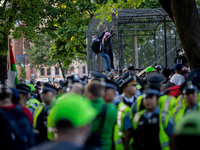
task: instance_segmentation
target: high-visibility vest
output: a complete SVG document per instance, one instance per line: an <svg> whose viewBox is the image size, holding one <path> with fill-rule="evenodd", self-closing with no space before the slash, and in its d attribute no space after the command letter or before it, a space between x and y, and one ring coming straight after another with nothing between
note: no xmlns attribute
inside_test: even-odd
<svg viewBox="0 0 200 150"><path fill-rule="evenodd" d="M168 112L172 115L174 109L175 101L176 103L176 98L172 97L173 96L164 95L162 96L160 96L159 99L159 105L160 111L164 111ZM140 111L141 111L140 108L142 103L143 97L141 96L139 96L136 101L137 106L136 113Z"/></svg>
<svg viewBox="0 0 200 150"><path fill-rule="evenodd" d="M185 112L186 106L187 105L181 105L179 106L174 109L173 118L175 124L182 118ZM198 106L198 110L200 111L200 103Z"/></svg>
<svg viewBox="0 0 200 150"><path fill-rule="evenodd" d="M122 102L121 101L118 105L117 112L117 123L114 127L114 134L113 139L114 137L115 150L124 150L123 137L124 139L125 134L123 130L123 121L126 114L128 111L130 114L130 120L132 120L132 116L133 118L132 113L130 107L126 105Z"/></svg>
<svg viewBox="0 0 200 150"><path fill-rule="evenodd" d="M181 106L183 106L181 105L186 106L186 103L184 99L182 94L180 94L177 98L176 100L175 107ZM198 102L200 102L200 93L198 93Z"/></svg>
<svg viewBox="0 0 200 150"><path fill-rule="evenodd" d="M159 107L161 112L163 111L170 112L168 113L172 116L173 115L174 105L175 107L176 98L171 96L166 95L162 95L164 96L159 97Z"/></svg>
<svg viewBox="0 0 200 150"><path fill-rule="evenodd" d="M159 118L159 139L162 150L170 150L170 140L164 129L166 129L169 122L170 114L168 112L164 112L160 111ZM138 124L140 120L140 119L145 111L146 110L143 110L139 112L135 114L135 115L132 122L133 123L133 127L135 131L136 130L138 126Z"/></svg>
<svg viewBox="0 0 200 150"><path fill-rule="evenodd" d="M25 106L26 104L26 108L32 107L32 108L36 109L37 107L38 105L39 107L40 102L36 99L28 99L30 100L26 101Z"/></svg>
<svg viewBox="0 0 200 150"><path fill-rule="evenodd" d="M53 123L53 116L54 106L48 111L50 111L47 118L47 138L50 140L54 140L55 138L55 129ZM33 127L35 130L37 123L37 121L38 117L44 108L45 104L43 103L41 103L37 108L34 113L34 120Z"/></svg>

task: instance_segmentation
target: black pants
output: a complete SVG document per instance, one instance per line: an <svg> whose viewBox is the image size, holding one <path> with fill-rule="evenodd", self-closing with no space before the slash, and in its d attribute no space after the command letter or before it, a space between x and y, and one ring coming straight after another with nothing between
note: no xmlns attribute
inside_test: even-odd
<svg viewBox="0 0 200 150"><path fill-rule="evenodd" d="M113 58L113 52L109 50L110 51L105 52L109 55L110 61L110 66L113 70L114 69Z"/></svg>

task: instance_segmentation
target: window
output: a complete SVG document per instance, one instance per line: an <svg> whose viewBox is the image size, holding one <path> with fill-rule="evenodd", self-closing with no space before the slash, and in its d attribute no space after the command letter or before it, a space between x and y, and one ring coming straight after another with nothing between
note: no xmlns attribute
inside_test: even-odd
<svg viewBox="0 0 200 150"><path fill-rule="evenodd" d="M82 67L83 73L84 75L86 73L85 66Z"/></svg>
<svg viewBox="0 0 200 150"><path fill-rule="evenodd" d="M68 73L68 69L67 68L64 70L64 74L67 75Z"/></svg>
<svg viewBox="0 0 200 150"><path fill-rule="evenodd" d="M59 75L59 68L57 66L55 69L55 75Z"/></svg>
<svg viewBox="0 0 200 150"><path fill-rule="evenodd" d="M50 76L51 74L51 69L49 67L47 70L47 76Z"/></svg>
<svg viewBox="0 0 200 150"><path fill-rule="evenodd" d="M74 67L71 67L70 69L70 73L74 73Z"/></svg>
<svg viewBox="0 0 200 150"><path fill-rule="evenodd" d="M45 75L44 68L41 68L41 76L44 76Z"/></svg>

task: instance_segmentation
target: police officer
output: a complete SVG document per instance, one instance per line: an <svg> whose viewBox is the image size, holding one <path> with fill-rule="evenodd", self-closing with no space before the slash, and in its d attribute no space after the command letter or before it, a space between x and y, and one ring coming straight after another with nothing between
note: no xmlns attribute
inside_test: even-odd
<svg viewBox="0 0 200 150"><path fill-rule="evenodd" d="M170 113L172 115L174 107L174 106L176 99L173 97L166 95L161 95L159 98L159 106L161 110L162 111L166 111ZM146 81L148 85L157 87L160 91L162 83L164 81L164 77L161 74L157 73L151 73L147 75L146 80ZM143 101L143 97L141 96L139 96L136 101L132 106L131 108L132 110L133 115L137 112L138 112L144 109Z"/></svg>
<svg viewBox="0 0 200 150"><path fill-rule="evenodd" d="M25 102L26 106L31 112L33 114L37 107L38 105L39 107L40 102L31 94L33 93L30 93L30 97L29 100L28 100ZM27 86L31 87L30 88L30 92L33 92L35 89L33 84L28 84Z"/></svg>
<svg viewBox="0 0 200 150"><path fill-rule="evenodd" d="M50 140L54 139L53 119L53 113L54 107L56 103L56 93L57 91L55 87L54 86L47 83L44 83L41 89L41 98L44 103L41 103L37 108L34 113L34 128L37 133L36 142L37 144L42 142L46 140Z"/></svg>
<svg viewBox="0 0 200 150"><path fill-rule="evenodd" d="M158 106L158 101L160 94L160 90L156 87L151 86L151 89L149 85L146 85L143 94L143 102L145 109L135 114L134 118L133 119L133 125L134 129L133 136L134 140L133 145L132 144L134 150L150 150L154 149L159 150L169 150L170 148L170 141L172 141L173 126L173 122L172 119L168 113L160 111L159 107Z"/></svg>
<svg viewBox="0 0 200 150"><path fill-rule="evenodd" d="M120 87L123 91L124 92L123 95L121 95L115 98L117 104L121 103L119 102L124 102L127 106L131 107L131 105L135 102L136 98L135 96L137 92L137 88L136 85L138 84L136 76L130 71L127 71L127 72L123 74L122 78L124 79L121 85L120 86Z"/></svg>
<svg viewBox="0 0 200 150"><path fill-rule="evenodd" d="M200 110L200 106L198 100L198 95L199 85L193 81L189 81L191 80L184 82L181 86L180 88L182 92L183 97L186 103L186 105L181 105L175 108L174 114L173 118L175 123L176 123L182 118L184 114L195 110Z"/></svg>

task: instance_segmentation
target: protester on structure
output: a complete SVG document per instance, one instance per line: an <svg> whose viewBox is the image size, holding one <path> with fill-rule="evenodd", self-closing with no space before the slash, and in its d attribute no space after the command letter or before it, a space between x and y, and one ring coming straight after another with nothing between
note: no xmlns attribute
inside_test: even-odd
<svg viewBox="0 0 200 150"><path fill-rule="evenodd" d="M112 42L111 38L116 34L114 33L113 32L114 24L111 29L111 32L106 32L103 38L102 42L102 46L103 52L107 54L108 56L109 54L110 61L111 71L114 71L113 55L113 49Z"/></svg>
<svg viewBox="0 0 200 150"><path fill-rule="evenodd" d="M188 66L188 62L186 57L184 56L183 55L184 52L183 49L179 49L175 52L177 53L177 56L174 61L175 66L177 64L182 64L182 65L187 67Z"/></svg>
<svg viewBox="0 0 200 150"><path fill-rule="evenodd" d="M92 130L93 136L99 137L100 141L102 142L102 146L103 150L110 150L112 147L112 131L114 126L116 122L116 111L115 107L112 106L114 105L104 103L104 101L103 97L105 94L105 86L104 88L106 78L107 76L99 72L92 71L91 74L93 76L93 80L86 86L85 91L85 96L89 99L91 100L93 107L97 110L97 114L96 118L92 123ZM88 145L91 144L93 144L91 140Z"/></svg>
<svg viewBox="0 0 200 150"><path fill-rule="evenodd" d="M97 38L96 36L92 36L92 47L93 53L94 51L97 55L100 51L100 55L105 59L105 63L106 71L110 71L109 57L106 53L102 51L102 44L101 46L102 42L102 41L106 31L107 31L108 28L106 28L102 34Z"/></svg>
<svg viewBox="0 0 200 150"><path fill-rule="evenodd" d="M84 149L84 144L90 134L90 124L96 116L97 115L97 111L92 107L90 102L86 99L81 96L74 93L70 93L72 94L65 95L62 97L55 107L54 112L54 123L56 128L57 134L57 140L53 142L48 142L32 149L33 150L65 150L63 149L70 150L77 150ZM85 150L89 150L91 149L86 147Z"/></svg>
<svg viewBox="0 0 200 150"><path fill-rule="evenodd" d="M158 88L152 86L151 88L147 85L144 90L143 95L144 100L143 103L145 108L144 110L137 113L135 115L133 119L133 126L134 130L133 135L134 140L132 145L134 150L153 150L153 149L157 150L166 149L170 149L170 145L172 150L175 147L172 145L173 137L173 123L172 119L168 113L166 112L161 111L158 106L158 100L161 93L160 92Z"/></svg>
<svg viewBox="0 0 200 150"><path fill-rule="evenodd" d="M12 91L8 88L4 88L1 84L0 89L0 134L1 132L0 139L0 149L17 150L25 150L33 146L34 144L34 136L32 132L32 126L29 120L26 115L23 111L21 107L21 106L13 104L11 100L12 96Z"/></svg>
<svg viewBox="0 0 200 150"><path fill-rule="evenodd" d="M175 126L175 133L174 131L175 136L176 148L177 150L181 150L198 149L199 145L200 137L200 113L195 111L190 113L189 113L184 116Z"/></svg>
<svg viewBox="0 0 200 150"><path fill-rule="evenodd" d="M170 82L174 84L175 85L182 85L185 81L185 79L183 75L182 74L182 68L183 68L182 64L176 64L174 68L175 70L175 74L171 77Z"/></svg>
<svg viewBox="0 0 200 150"><path fill-rule="evenodd" d="M34 125L35 133L37 133L36 138L36 143L38 144L48 140L53 140L54 138L53 120L53 113L54 107L56 103L56 98L55 100L57 90L56 89L55 87L50 84L46 83L45 82L41 88L41 98L44 103L41 103L37 108L34 113Z"/></svg>

